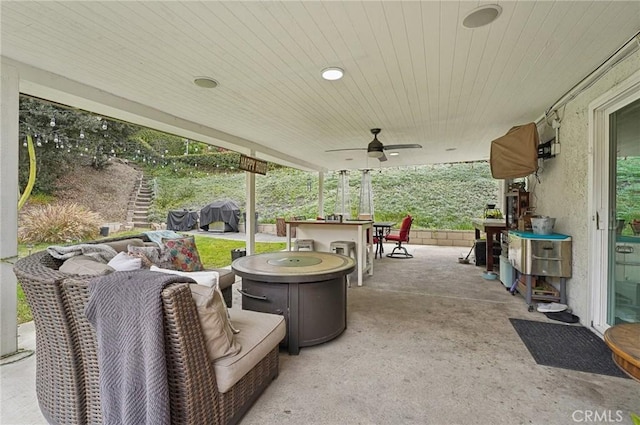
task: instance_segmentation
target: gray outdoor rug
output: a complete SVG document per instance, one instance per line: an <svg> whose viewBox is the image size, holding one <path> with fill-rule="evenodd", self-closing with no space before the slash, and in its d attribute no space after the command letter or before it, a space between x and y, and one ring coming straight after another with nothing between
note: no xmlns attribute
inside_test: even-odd
<svg viewBox="0 0 640 425"><path fill-rule="evenodd" d="M629 378L615 364L611 357L611 351L604 342L587 328L580 326L573 326L510 318L511 323L536 362L541 365L592 373L624 378Z"/></svg>

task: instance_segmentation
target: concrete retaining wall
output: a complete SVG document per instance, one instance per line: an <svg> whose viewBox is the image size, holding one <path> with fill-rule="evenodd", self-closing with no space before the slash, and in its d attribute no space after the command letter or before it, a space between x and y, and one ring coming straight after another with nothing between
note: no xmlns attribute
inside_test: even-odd
<svg viewBox="0 0 640 425"><path fill-rule="evenodd" d="M410 244L425 245L448 246L472 247L475 238L473 230L412 230L410 233ZM258 224L258 233L276 234L276 224ZM244 233L244 224L240 223L239 227L240 231Z"/></svg>

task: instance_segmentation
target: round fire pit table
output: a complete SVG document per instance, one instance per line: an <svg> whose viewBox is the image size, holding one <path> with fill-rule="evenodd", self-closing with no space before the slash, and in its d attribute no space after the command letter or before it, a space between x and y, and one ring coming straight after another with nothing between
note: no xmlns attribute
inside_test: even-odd
<svg viewBox="0 0 640 425"><path fill-rule="evenodd" d="M346 256L325 252L287 251L261 254L238 258L232 262L232 268L236 274L242 278L242 309L282 315L286 319L287 333L281 345L287 346L290 354L299 354L300 347L316 345L337 338L346 328L347 291L346 276L355 270L356 264L354 259Z"/></svg>

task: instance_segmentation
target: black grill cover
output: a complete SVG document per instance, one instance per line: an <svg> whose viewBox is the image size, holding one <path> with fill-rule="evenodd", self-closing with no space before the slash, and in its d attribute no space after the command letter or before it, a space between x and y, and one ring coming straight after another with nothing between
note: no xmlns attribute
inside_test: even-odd
<svg viewBox="0 0 640 425"><path fill-rule="evenodd" d="M172 210L168 212L167 221L167 230L181 231L185 231L192 230L196 227L198 218L198 212L194 211L182 210Z"/></svg>
<svg viewBox="0 0 640 425"><path fill-rule="evenodd" d="M202 208L200 212L200 227L207 230L210 223L215 222L225 222L225 231L234 232L239 232L238 226L240 219L240 210L238 206L234 201L228 200L219 200L221 201L216 201Z"/></svg>

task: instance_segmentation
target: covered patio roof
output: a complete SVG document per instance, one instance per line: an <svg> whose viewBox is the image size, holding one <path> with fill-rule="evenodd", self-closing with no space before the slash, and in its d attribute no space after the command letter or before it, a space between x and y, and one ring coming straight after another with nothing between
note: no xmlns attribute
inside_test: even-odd
<svg viewBox="0 0 640 425"><path fill-rule="evenodd" d="M34 1L1 3L2 60L19 70L21 92L231 149L285 165L316 171L480 160L488 158L490 141L506 132L511 126L535 120L640 30L640 4L636 1L551 1L499 2L499 16L492 24L471 29L463 25L466 16L484 3L475 1L417 2L244 2L191 2ZM362 150L325 152L345 148L365 148L371 139L370 128L383 128L379 138L384 144L421 144L423 149L406 149L382 164ZM320 74L325 67L341 67L346 75L339 81L324 81ZM217 87L208 89L194 85L194 78L203 76L217 80Z"/></svg>

